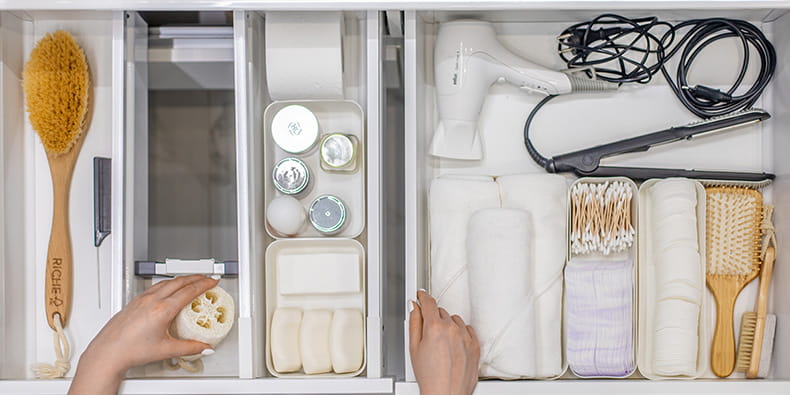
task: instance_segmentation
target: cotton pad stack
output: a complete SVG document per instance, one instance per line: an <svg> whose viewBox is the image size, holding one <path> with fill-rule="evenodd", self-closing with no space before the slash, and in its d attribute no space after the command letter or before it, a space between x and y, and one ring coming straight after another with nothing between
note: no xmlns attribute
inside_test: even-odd
<svg viewBox="0 0 790 395"><path fill-rule="evenodd" d="M566 352L569 365L574 374L583 377L625 377L633 373L636 367L634 356L634 314L633 305L634 293L633 262L629 260L613 261L593 261L573 259L565 267L567 337Z"/></svg>
<svg viewBox="0 0 790 395"><path fill-rule="evenodd" d="M656 183L651 189L652 215L652 257L655 267L655 311L653 324L653 369L656 374L664 376L694 376L697 370L699 319L702 300L703 285L699 248L697 222L697 196L694 182L683 179L668 179Z"/></svg>

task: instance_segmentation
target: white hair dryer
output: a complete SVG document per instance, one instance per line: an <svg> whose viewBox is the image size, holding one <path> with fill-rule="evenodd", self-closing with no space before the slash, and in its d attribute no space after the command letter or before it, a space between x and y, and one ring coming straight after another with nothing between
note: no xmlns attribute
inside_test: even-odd
<svg viewBox="0 0 790 395"><path fill-rule="evenodd" d="M575 91L595 91L616 89L617 85L603 81L574 77L562 72L551 70L519 57L504 47L497 39L493 26L487 22L475 20L458 20L440 24L434 53L435 77L440 121L432 142L430 151L433 156L469 160L478 160L482 158L482 148L477 127L477 122L488 88L496 81L503 80L523 88L551 95L563 94Z"/></svg>

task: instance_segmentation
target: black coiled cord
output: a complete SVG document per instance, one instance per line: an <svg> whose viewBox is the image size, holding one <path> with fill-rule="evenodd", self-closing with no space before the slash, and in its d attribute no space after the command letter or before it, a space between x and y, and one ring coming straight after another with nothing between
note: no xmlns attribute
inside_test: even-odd
<svg viewBox="0 0 790 395"><path fill-rule="evenodd" d="M678 99L693 113L702 118L709 118L752 107L770 81L776 67L776 55L774 47L757 27L747 21L721 18L694 19L673 25L653 17L632 19L613 14L603 14L589 21L576 24L562 32L558 48L560 55L570 69L583 69L590 77L616 83L648 83L656 73L660 70ZM739 38L743 53L741 68L735 81L726 91L700 85L689 85L688 74L693 62L707 46L719 40L734 37ZM760 70L756 80L746 92L736 94L747 72L750 58L750 47L754 48L760 59ZM667 69L667 62L679 53L678 68L673 77ZM683 34L678 31L687 29Z"/></svg>

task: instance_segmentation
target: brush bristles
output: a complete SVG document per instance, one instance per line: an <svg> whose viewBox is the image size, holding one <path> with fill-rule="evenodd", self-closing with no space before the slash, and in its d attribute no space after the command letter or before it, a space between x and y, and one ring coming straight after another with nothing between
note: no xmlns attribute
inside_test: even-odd
<svg viewBox="0 0 790 395"><path fill-rule="evenodd" d="M749 368L751 361L752 354L754 350L754 343L756 331L757 317L757 312L745 312L742 317L736 365L736 371L741 372L746 372Z"/></svg>
<svg viewBox="0 0 790 395"><path fill-rule="evenodd" d="M47 152L51 154L62 154L68 152L79 138L85 123L88 107L90 78L86 59L82 49L70 34L61 29L43 37L32 51L23 71L23 85L27 109L32 127L38 134Z"/></svg>
<svg viewBox="0 0 790 395"><path fill-rule="evenodd" d="M715 187L706 189L707 201L706 235L707 273L711 275L746 276L753 274L759 270L761 262L760 255L762 208L762 195L756 190L732 187Z"/></svg>

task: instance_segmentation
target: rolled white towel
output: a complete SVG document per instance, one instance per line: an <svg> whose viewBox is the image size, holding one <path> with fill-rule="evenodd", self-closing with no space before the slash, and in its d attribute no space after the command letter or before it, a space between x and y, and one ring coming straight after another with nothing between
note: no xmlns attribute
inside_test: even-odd
<svg viewBox="0 0 790 395"><path fill-rule="evenodd" d="M501 191L502 207L527 210L531 215L533 226L532 231L534 248L531 252L531 260L533 267L531 274L532 284L536 297L536 319L538 324L536 330L536 377L544 378L557 376L562 373L562 283L561 279L567 253L567 228L568 194L569 182L565 177L552 174L524 174L498 177L497 182Z"/></svg>
<svg viewBox="0 0 790 395"><path fill-rule="evenodd" d="M451 313L460 315L463 319L468 321L470 317L470 306L466 248L467 225L472 214L479 209L500 207L499 189L492 177L476 176L461 177L457 176L445 176L433 180L430 191L430 197L431 271L431 293L437 300L438 304Z"/></svg>
<svg viewBox="0 0 790 395"><path fill-rule="evenodd" d="M534 298L531 285L531 223L530 214L523 210L493 208L480 210L473 214L469 221L466 250L468 254L471 301L471 315L470 324L474 326L481 345L480 376L510 379L536 377L535 352L535 333Z"/></svg>

